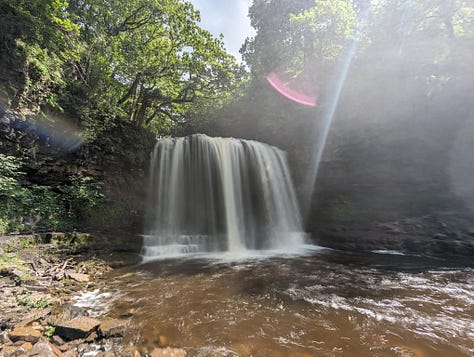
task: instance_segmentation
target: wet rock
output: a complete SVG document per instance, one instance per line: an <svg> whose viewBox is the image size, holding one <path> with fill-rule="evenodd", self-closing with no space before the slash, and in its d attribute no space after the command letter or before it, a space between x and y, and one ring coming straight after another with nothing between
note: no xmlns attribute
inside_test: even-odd
<svg viewBox="0 0 474 357"><path fill-rule="evenodd" d="M48 323L54 326L58 323L65 322L63 321L68 321L80 316L87 316L88 314L87 310L85 308L76 306L69 304L64 307L63 311L59 315L53 316L48 320Z"/></svg>
<svg viewBox="0 0 474 357"><path fill-rule="evenodd" d="M62 356L62 354L60 350L56 347L44 339L42 338L28 351L27 356L51 357L57 357Z"/></svg>
<svg viewBox="0 0 474 357"><path fill-rule="evenodd" d="M130 308L129 310L124 313L119 316L119 317L124 318L129 318L133 316L137 313L137 309L135 308Z"/></svg>
<svg viewBox="0 0 474 357"><path fill-rule="evenodd" d="M74 273L67 273L67 275L69 278L79 282L88 282L90 278L88 274Z"/></svg>
<svg viewBox="0 0 474 357"><path fill-rule="evenodd" d="M151 357L186 357L186 351L182 349L172 348L169 347L165 348L155 348L150 354Z"/></svg>
<svg viewBox="0 0 474 357"><path fill-rule="evenodd" d="M123 355L129 357L138 357L142 356L142 355L138 349L134 346L127 346L123 351ZM100 355L98 356L105 357L110 357L108 356L104 356ZM114 355L115 357L115 354Z"/></svg>
<svg viewBox="0 0 474 357"><path fill-rule="evenodd" d="M163 335L160 335L158 339L159 341L159 345L162 346L167 346L169 343L169 341L167 337Z"/></svg>
<svg viewBox="0 0 474 357"><path fill-rule="evenodd" d="M101 322L96 319L84 316L78 316L69 321L61 322L56 321L52 326L56 327L55 333L63 338L67 340L72 340L86 338L90 334L95 331Z"/></svg>
<svg viewBox="0 0 474 357"><path fill-rule="evenodd" d="M99 332L101 336L106 338L115 337L122 337L128 324L128 321L108 318L103 320L102 321L99 327Z"/></svg>
<svg viewBox="0 0 474 357"><path fill-rule="evenodd" d="M438 234L434 234L433 237L435 239L442 240L450 238L445 234L441 233L436 233Z"/></svg>
<svg viewBox="0 0 474 357"><path fill-rule="evenodd" d="M36 343L42 336L40 332L31 327L17 326L9 333L9 338L14 342L19 341L23 341L27 342Z"/></svg>

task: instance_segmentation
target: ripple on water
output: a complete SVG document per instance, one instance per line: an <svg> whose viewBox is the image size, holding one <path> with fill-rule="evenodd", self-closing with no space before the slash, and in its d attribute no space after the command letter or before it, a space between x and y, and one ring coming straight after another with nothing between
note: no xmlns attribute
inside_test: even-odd
<svg viewBox="0 0 474 357"><path fill-rule="evenodd" d="M211 356L293 356L336 355L367 356L372 355L441 356L472 355L474 351L474 279L470 268L411 269L404 270L402 263L397 269L384 267L378 260L376 267L370 262L353 264L352 260L345 264L335 251L325 253L295 258L279 257L241 261L227 261L182 259L163 261L141 265L127 279L111 275L108 291L117 291L113 297L97 291L78 300L93 306L109 301L108 313L116 316L133 307L137 311L131 318L138 327L128 339L153 347L157 336L165 336L171 345L186 347L189 351ZM408 259L402 256L391 256L391 259Z"/></svg>

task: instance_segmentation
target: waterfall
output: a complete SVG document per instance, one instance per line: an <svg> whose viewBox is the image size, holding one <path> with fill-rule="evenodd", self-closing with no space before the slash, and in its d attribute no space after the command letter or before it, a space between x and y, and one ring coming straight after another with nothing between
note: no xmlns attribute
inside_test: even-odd
<svg viewBox="0 0 474 357"><path fill-rule="evenodd" d="M151 158L149 196L147 206L146 231L142 252L143 260L147 260L190 253L213 252L226 252L238 254L256 250L283 250L287 252L293 251L304 243L300 214L284 152L275 147L254 141L229 138L212 138L201 134L178 138L158 139Z"/></svg>

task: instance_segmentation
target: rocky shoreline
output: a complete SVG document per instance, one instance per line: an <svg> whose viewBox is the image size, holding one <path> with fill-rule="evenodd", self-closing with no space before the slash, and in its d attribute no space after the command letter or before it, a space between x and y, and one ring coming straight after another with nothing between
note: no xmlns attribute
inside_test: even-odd
<svg viewBox="0 0 474 357"><path fill-rule="evenodd" d="M104 275L114 268L138 263L138 255L131 252L121 252L99 249L104 243L104 237L97 237L87 234L48 233L40 235L14 236L0 237L0 286L1 296L0 303L2 313L0 317L0 357L27 356L100 356L104 357L113 356L186 356L185 350L162 346L149 350L133 345L124 346L123 337L126 330L132 327L130 321L133 311L118 318L105 317L92 310L77 303L78 296L82 293L95 290L103 283ZM135 250L129 245L128 249L122 245L120 250Z"/></svg>

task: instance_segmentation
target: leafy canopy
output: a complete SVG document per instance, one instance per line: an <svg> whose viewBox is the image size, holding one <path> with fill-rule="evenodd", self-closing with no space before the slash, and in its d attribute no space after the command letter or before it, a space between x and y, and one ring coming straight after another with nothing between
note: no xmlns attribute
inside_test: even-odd
<svg viewBox="0 0 474 357"><path fill-rule="evenodd" d="M130 120L137 127L150 126L163 133L186 120L192 108L189 104L201 100L222 100L237 84L243 72L232 56L226 53L221 38L216 38L198 26L200 15L190 3L180 0L133 0L127 1L111 0L107 1L95 0L0 0L0 36L3 41L0 45L2 84L13 107L38 112L48 106L64 111L79 120L92 136L105 131L119 120ZM7 65L14 64L16 68Z"/></svg>

